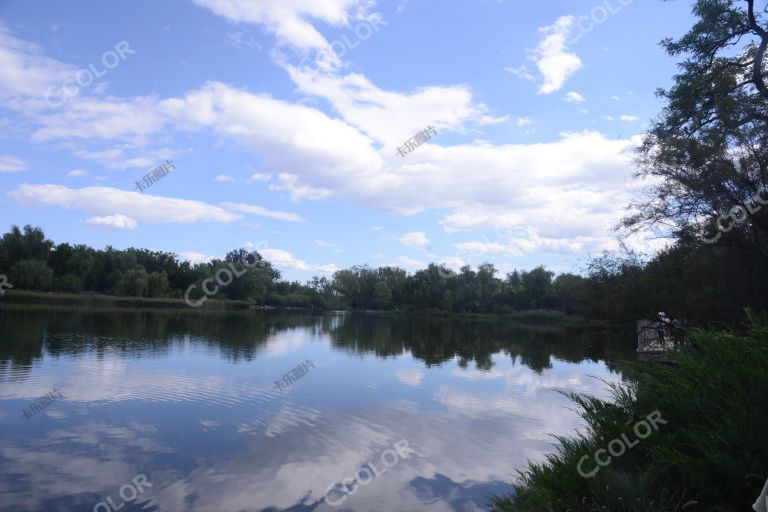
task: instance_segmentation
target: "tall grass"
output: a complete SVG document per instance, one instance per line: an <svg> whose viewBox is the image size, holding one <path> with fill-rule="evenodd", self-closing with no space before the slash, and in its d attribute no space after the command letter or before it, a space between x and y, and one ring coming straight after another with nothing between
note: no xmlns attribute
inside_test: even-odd
<svg viewBox="0 0 768 512"><path fill-rule="evenodd" d="M603 401L587 396L571 395L587 425L587 429L576 438L559 438L558 451L541 462L532 462L522 474L514 496L494 499L493 510L497 512L546 511L748 511L756 500L768 475L768 318L752 318L752 326L746 335L699 331L692 333L693 347L675 355L676 365L638 365L629 386L613 388L613 401ZM607 447L609 442L625 433L630 440L638 439L632 431L635 424L657 409L667 423L622 456L615 457L592 478L584 478L577 472L577 463L586 454L590 459L582 467L590 470L596 466L593 458L596 450Z"/></svg>

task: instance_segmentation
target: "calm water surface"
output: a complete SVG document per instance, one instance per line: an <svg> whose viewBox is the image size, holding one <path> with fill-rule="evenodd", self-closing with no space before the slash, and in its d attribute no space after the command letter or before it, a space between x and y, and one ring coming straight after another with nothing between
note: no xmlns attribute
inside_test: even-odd
<svg viewBox="0 0 768 512"><path fill-rule="evenodd" d="M504 322L408 318L394 319L348 314L222 313L56 310L5 305L0 314L0 509L15 511L288 511L487 511L488 496L508 494L520 468L554 449L551 434L571 434L582 424L560 391L579 391L607 397L605 381L621 381L619 361L632 357L632 341L604 334L542 326L525 327ZM314 367L290 386L275 386L283 375L309 359ZM28 419L23 411L55 388L62 396ZM138 475L144 475L149 485L131 484Z"/></svg>

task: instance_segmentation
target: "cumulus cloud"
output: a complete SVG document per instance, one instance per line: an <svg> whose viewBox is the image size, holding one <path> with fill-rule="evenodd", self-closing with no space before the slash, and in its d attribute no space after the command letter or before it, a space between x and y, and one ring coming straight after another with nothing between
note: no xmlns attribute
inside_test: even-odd
<svg viewBox="0 0 768 512"><path fill-rule="evenodd" d="M568 78L582 67L582 61L577 55L568 51L567 42L575 24L574 16L564 16L557 19L553 25L540 28L539 32L545 36L535 49L531 51L530 59L534 62L543 79L539 89L539 94L549 94L560 90Z"/></svg>
<svg viewBox="0 0 768 512"><path fill-rule="evenodd" d="M209 82L178 97L74 99L54 115L40 117L35 140L69 146L78 141L89 147L76 149L74 156L119 165L146 163L150 168L165 149L146 150L143 146L172 132L209 133L259 156L262 170L251 179L270 182L269 190L287 193L290 200L337 200L383 211L411 214L427 209L445 210L441 223L447 234L468 230L515 229L514 238L478 242L506 244L521 252L540 246L559 251L602 246L614 237L609 230L623 213L620 208L630 196L626 181L631 174L631 152L637 141L610 139L598 132L564 133L549 142L530 144L495 144L480 140L444 145L435 137L405 159L398 158L392 145L399 144L429 123L442 130L466 133L468 124L488 122L488 109L474 99L471 89L465 85L432 86L404 92L384 90L357 73L342 76L317 70L286 67L302 94L328 101L335 113L327 113L307 102L297 104L254 93L219 82ZM199 202L140 194L103 187L75 190L53 185L24 185L13 192L22 204L71 208L102 216L122 214L142 222L233 222L247 213L298 222L296 215L233 202L232 210ZM578 57L569 58L562 34L570 30L569 21L562 19L543 30L545 40L533 54L543 69L551 71L557 62L571 63L563 69L577 69ZM116 139L128 141L127 145L115 148L93 147Z"/></svg>
<svg viewBox="0 0 768 512"><path fill-rule="evenodd" d="M231 176L223 174L218 174L214 179L214 181L219 182L234 182L235 180L236 179Z"/></svg>
<svg viewBox="0 0 768 512"><path fill-rule="evenodd" d="M386 147L387 152L394 152L394 148L431 124L439 130L446 129L461 131L468 122L483 125L498 124L506 121L507 117L495 117L489 114L489 107L475 101L471 89L464 85L422 87L410 92L397 92L382 90L362 75L354 73L343 76L310 68L299 68L288 66L288 72L302 93L325 98L345 120Z"/></svg>
<svg viewBox="0 0 768 512"><path fill-rule="evenodd" d="M620 118L621 121L630 122L634 122L639 120L639 117L632 115L621 115Z"/></svg>
<svg viewBox="0 0 768 512"><path fill-rule="evenodd" d="M88 174L87 172L83 170L76 169L68 172L67 175L69 177L83 177L87 175Z"/></svg>
<svg viewBox="0 0 768 512"><path fill-rule="evenodd" d="M133 230L137 228L138 224L136 220L125 215L119 214L112 215L91 217L85 221L89 225L105 227L117 230Z"/></svg>

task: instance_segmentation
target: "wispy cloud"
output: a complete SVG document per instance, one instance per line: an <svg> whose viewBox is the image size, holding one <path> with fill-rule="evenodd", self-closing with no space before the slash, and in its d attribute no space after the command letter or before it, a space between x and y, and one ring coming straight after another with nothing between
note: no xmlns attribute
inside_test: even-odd
<svg viewBox="0 0 768 512"><path fill-rule="evenodd" d="M422 249L426 248L430 242L425 232L418 231L420 232L410 232L405 234L399 238L399 242L404 246Z"/></svg>
<svg viewBox="0 0 768 512"><path fill-rule="evenodd" d="M586 100L581 94L577 92L571 91L566 94L563 98L564 101L572 103L580 103L586 101Z"/></svg>
<svg viewBox="0 0 768 512"><path fill-rule="evenodd" d="M277 249L261 249L260 254L275 265L278 268L286 268L298 270L311 271L326 274L332 274L339 269L333 264L311 264L297 258L291 253L285 250Z"/></svg>
<svg viewBox="0 0 768 512"><path fill-rule="evenodd" d="M85 222L90 225L104 227L116 230L133 230L137 228L138 224L136 220L130 217L120 214L113 214L115 215L101 216L97 216L89 218Z"/></svg>
<svg viewBox="0 0 768 512"><path fill-rule="evenodd" d="M208 222L227 223L239 220L242 216L203 202L191 200L157 196L107 187L90 187L74 189L59 185L48 184L38 185L23 184L7 194L21 204L34 207L51 206L109 216L118 214L142 221L153 223L187 223Z"/></svg>
<svg viewBox="0 0 768 512"><path fill-rule="evenodd" d="M259 206L240 203L225 202L221 205L230 210L280 220L291 222L303 223L308 222L302 217L298 213L278 211L273 211Z"/></svg>
<svg viewBox="0 0 768 512"><path fill-rule="evenodd" d="M29 168L27 163L23 160L10 156L4 155L0 155L0 173L7 173L24 171Z"/></svg>

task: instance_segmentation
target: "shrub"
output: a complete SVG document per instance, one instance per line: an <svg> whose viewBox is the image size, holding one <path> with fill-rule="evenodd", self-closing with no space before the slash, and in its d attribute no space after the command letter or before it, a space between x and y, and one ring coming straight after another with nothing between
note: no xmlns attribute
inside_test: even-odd
<svg viewBox="0 0 768 512"><path fill-rule="evenodd" d="M768 380L764 377L768 364L768 321L754 319L748 335L700 331L692 333L693 347L674 355L676 365L636 365L636 373L628 387L614 387L614 400L608 403L589 396L571 395L587 424L586 432L573 439L560 438L557 453L548 456L544 462L533 463L523 472L514 497L494 499L493 511L659 511L694 510L721 511L750 510L768 475L768 448L763 430L768 423ZM668 423L590 478L579 476L577 465L583 456L593 457L595 452L623 434L631 438L631 429L639 421L657 409Z"/></svg>

